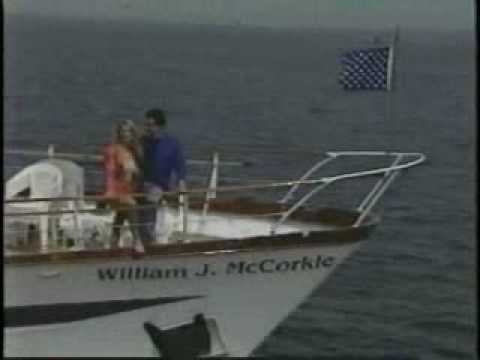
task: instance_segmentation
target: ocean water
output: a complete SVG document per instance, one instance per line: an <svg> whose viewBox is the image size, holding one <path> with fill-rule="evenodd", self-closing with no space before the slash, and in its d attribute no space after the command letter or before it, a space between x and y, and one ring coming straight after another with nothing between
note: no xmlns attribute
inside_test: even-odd
<svg viewBox="0 0 480 360"><path fill-rule="evenodd" d="M219 148L223 159L252 161L255 165L246 169L225 169L221 174L226 178L294 179L315 162L323 152L333 150L385 150L426 153L427 163L399 177L381 204L382 222L369 241L297 310L288 317L254 353L263 356L297 355L305 356L411 354L423 359L475 359L475 323L475 105L474 33L440 33L400 30L394 92L345 93L338 85L339 56L344 49L372 45L373 34L387 39L388 33L379 34L349 30L279 30L105 22L59 21L21 17L7 17L5 26L4 81L4 143L6 148L45 148L54 143L59 151L94 152L110 140L112 125L121 118L140 120L144 110L158 105L168 111L170 129L184 142L188 158L206 158L209 149ZM341 185L332 197L322 199L353 208L358 202L357 185ZM25 159L5 155L5 172L25 164ZM203 174L192 168L192 181ZM92 187L98 186L91 176Z"/></svg>

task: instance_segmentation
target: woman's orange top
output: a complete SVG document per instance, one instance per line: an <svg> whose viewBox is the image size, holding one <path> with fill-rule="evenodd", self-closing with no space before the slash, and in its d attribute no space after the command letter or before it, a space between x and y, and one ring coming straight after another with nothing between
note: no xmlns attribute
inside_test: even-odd
<svg viewBox="0 0 480 360"><path fill-rule="evenodd" d="M113 144L111 145L107 145L104 151L105 186L105 196L123 203L134 204L135 202L131 194L135 192L135 176L138 172L138 168L133 155L131 151L123 145L119 144Z"/></svg>

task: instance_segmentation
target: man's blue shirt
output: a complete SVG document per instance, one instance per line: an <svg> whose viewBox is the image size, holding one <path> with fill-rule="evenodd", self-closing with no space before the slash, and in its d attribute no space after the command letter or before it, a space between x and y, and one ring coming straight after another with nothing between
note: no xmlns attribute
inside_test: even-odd
<svg viewBox="0 0 480 360"><path fill-rule="evenodd" d="M143 140L144 158L144 182L150 182L161 187L164 191L168 191L172 174L175 174L177 180L184 180L186 175L186 167L182 149L178 141L173 136L166 134L164 134L158 138L150 137L145 137Z"/></svg>

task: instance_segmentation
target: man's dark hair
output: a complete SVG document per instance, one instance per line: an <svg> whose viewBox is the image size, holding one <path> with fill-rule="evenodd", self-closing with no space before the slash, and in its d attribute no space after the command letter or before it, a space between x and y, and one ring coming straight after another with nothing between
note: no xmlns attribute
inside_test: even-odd
<svg viewBox="0 0 480 360"><path fill-rule="evenodd" d="M148 118L152 118L157 126L162 127L166 126L166 118L165 113L164 111L160 109L155 108L149 110L145 113L145 117Z"/></svg>

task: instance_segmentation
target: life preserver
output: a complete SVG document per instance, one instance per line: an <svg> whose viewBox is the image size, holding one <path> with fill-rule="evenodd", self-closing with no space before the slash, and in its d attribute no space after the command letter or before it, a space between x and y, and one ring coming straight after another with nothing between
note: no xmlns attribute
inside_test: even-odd
<svg viewBox="0 0 480 360"><path fill-rule="evenodd" d="M134 161L132 156L128 150L121 146L113 144L115 145L107 145L104 150L103 158L105 179L105 196L111 200L131 203L132 199L130 195L134 190L134 185L132 181L127 179L125 175L126 171L131 167L131 162Z"/></svg>

